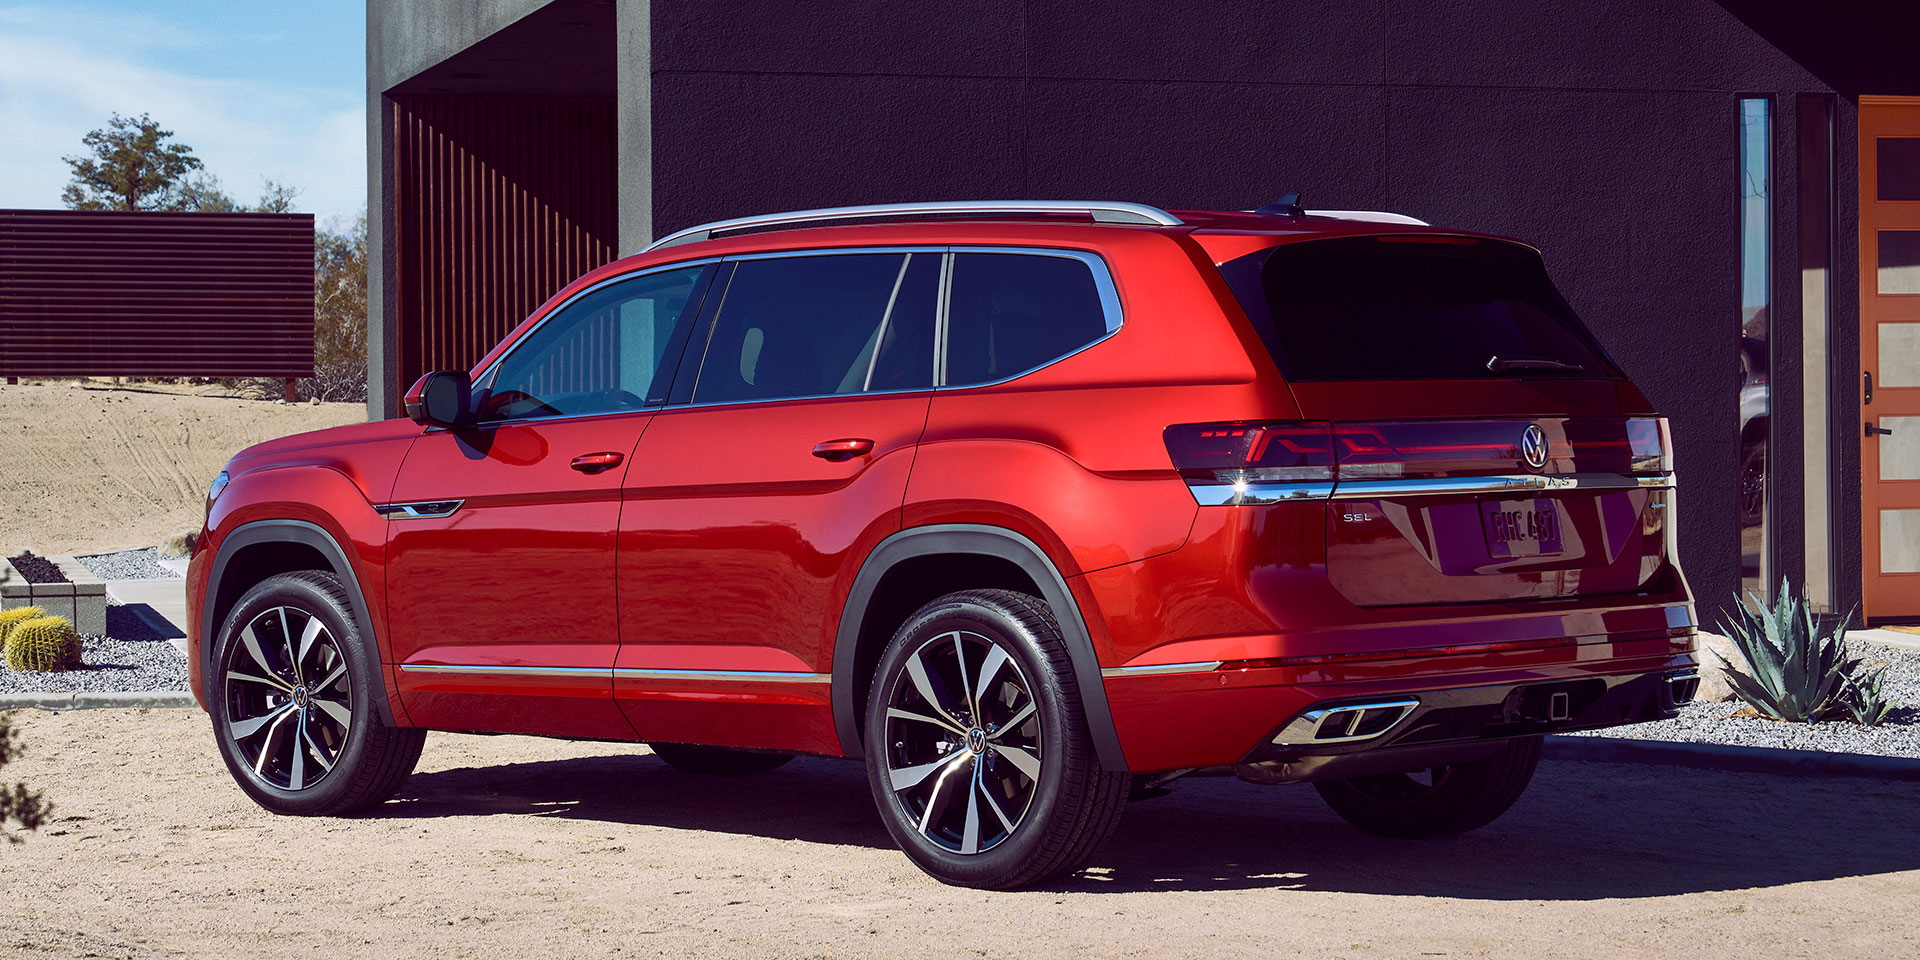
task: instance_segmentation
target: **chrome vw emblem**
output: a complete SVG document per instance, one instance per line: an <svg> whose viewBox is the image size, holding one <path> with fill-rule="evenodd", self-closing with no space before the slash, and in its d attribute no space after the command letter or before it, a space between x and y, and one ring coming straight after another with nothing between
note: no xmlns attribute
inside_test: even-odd
<svg viewBox="0 0 1920 960"><path fill-rule="evenodd" d="M1543 429L1538 424L1529 424L1522 433L1520 447L1525 462L1534 469L1539 469L1545 466L1549 458L1549 442Z"/></svg>
<svg viewBox="0 0 1920 960"><path fill-rule="evenodd" d="M977 755L985 751L987 744L987 736L985 730L978 728L974 728L968 732L966 739L966 747L972 753Z"/></svg>

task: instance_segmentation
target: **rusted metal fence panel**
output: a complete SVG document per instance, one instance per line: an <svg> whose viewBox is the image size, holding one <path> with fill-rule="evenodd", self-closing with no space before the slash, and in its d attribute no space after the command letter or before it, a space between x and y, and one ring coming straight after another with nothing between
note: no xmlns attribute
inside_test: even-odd
<svg viewBox="0 0 1920 960"><path fill-rule="evenodd" d="M615 107L611 98L406 95L392 98L392 244L395 268L387 280L396 286L397 394L428 370L469 367L547 298L580 275L615 258L617 222L617 151Z"/></svg>
<svg viewBox="0 0 1920 960"><path fill-rule="evenodd" d="M314 217L310 214L101 212L58 210L0 210L0 376L105 376L304 377L314 372Z"/></svg>

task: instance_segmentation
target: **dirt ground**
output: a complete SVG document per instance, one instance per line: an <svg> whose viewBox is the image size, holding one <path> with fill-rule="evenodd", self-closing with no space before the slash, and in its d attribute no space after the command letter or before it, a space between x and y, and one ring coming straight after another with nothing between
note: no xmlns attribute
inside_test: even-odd
<svg viewBox="0 0 1920 960"><path fill-rule="evenodd" d="M0 847L0 955L11 957L842 957L1713 957L1900 957L1920 955L1920 833L1911 826L1920 784L1784 778L1638 766L1548 762L1519 806L1491 827L1465 837L1419 843L1368 838L1334 819L1308 787L1261 788L1223 779L1179 782L1173 795L1137 804L1089 871L1048 890L1001 894L948 888L922 876L891 846L872 809L861 767L844 761L804 760L758 778L719 781L674 773L637 746L436 734L399 799L358 820L277 818L252 806L225 775L199 711L20 713L28 754L3 773L48 791L56 817L19 847Z"/></svg>
<svg viewBox="0 0 1920 960"><path fill-rule="evenodd" d="M115 390L108 381L90 380L74 389L61 379L0 387L0 550L78 555L159 544L165 537L200 528L208 485L234 452L264 439L365 420L363 403L283 404L219 394L216 388L134 384Z"/></svg>

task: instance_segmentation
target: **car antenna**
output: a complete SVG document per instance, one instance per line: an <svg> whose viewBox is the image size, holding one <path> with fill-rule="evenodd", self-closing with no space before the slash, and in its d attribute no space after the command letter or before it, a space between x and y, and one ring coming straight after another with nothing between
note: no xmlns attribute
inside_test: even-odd
<svg viewBox="0 0 1920 960"><path fill-rule="evenodd" d="M1252 211L1259 214L1292 217L1302 217L1306 215L1300 204L1301 195L1299 191L1294 191L1286 194L1274 201Z"/></svg>

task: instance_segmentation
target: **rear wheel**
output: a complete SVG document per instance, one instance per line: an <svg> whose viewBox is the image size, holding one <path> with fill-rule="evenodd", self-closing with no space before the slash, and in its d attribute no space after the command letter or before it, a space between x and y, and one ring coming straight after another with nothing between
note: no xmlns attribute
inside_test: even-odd
<svg viewBox="0 0 1920 960"><path fill-rule="evenodd" d="M410 774L420 755L426 731L384 725L374 698L381 695L378 653L356 627L344 584L332 573L300 571L269 577L246 592L226 620L213 653L214 678L209 705L218 749L236 782L258 805L280 814L330 815L350 812L388 800Z"/></svg>
<svg viewBox="0 0 1920 960"><path fill-rule="evenodd" d="M792 754L758 752L706 746L666 743L649 743L649 749L670 767L685 773L715 776L743 776L765 773L784 765L794 758Z"/></svg>
<svg viewBox="0 0 1920 960"><path fill-rule="evenodd" d="M1116 827L1127 798L1129 775L1104 771L1096 759L1065 645L1051 611L1037 598L1003 589L954 593L924 606L898 631L881 658L866 716L866 755L871 789L889 832L912 860L933 877L954 885L1003 889L1042 883L1078 869Z"/></svg>
<svg viewBox="0 0 1920 960"><path fill-rule="evenodd" d="M1413 838L1465 832L1486 825L1508 810L1524 791L1536 767L1542 748L1542 737L1511 739L1493 756L1468 763L1436 768L1419 774L1397 773L1313 783L1323 798L1336 813L1359 829L1385 836Z"/></svg>

